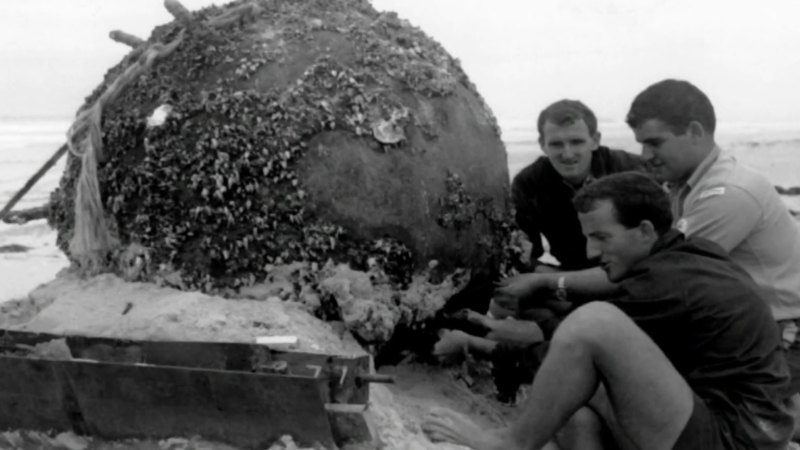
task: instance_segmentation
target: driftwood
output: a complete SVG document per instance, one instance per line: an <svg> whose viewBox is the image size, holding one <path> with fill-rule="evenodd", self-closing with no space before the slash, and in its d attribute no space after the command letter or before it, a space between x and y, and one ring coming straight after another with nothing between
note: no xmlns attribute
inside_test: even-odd
<svg viewBox="0 0 800 450"><path fill-rule="evenodd" d="M796 186L785 188L781 186L776 186L776 189L779 194L784 195L791 196L800 195L800 186Z"/></svg>
<svg viewBox="0 0 800 450"><path fill-rule="evenodd" d="M42 219L47 217L50 206L48 203L40 206L8 212L2 219L3 222L11 224L24 224L32 220Z"/></svg>
<svg viewBox="0 0 800 450"><path fill-rule="evenodd" d="M0 246L0 253L22 253L26 252L32 248L30 247L18 244L9 244Z"/></svg>
<svg viewBox="0 0 800 450"><path fill-rule="evenodd" d="M60 147L51 157L26 183L11 199L0 212L0 220L7 222L6 217L11 214L11 210L17 203L39 180L68 150L68 146L65 144Z"/></svg>

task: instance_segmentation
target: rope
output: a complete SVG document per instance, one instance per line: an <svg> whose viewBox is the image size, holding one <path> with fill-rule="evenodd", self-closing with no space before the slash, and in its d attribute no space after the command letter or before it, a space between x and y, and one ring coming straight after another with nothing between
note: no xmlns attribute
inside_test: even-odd
<svg viewBox="0 0 800 450"><path fill-rule="evenodd" d="M151 67L157 58L165 57L176 49L182 41L184 35L183 30L180 35L168 44L157 43L152 45L109 86L92 106L81 111L67 133L67 144L70 153L81 159L81 169L76 187L74 232L69 245L71 255L78 263L80 267L94 274L101 269L108 253L119 245L118 240L109 229L103 208L97 175L97 161L103 156L101 122L104 107L115 100L127 86Z"/></svg>
<svg viewBox="0 0 800 450"><path fill-rule="evenodd" d="M70 153L81 159L81 169L76 188L74 233L69 244L70 253L79 266L91 273L97 273L103 266L108 254L119 246L119 240L109 229L103 208L97 175L97 167L98 159L103 159L101 122L104 107L114 101L127 86L153 65L156 59L165 57L174 51L181 43L185 34L185 29L169 44L156 43L143 52L135 62L113 81L91 107L81 110L67 133L67 145ZM212 27L224 27L246 16L263 11L258 5L251 3L236 8L211 19L204 25ZM180 22L186 25L191 25L193 15L177 0L165 0L164 4L167 10ZM144 42L133 36L115 30L111 35L112 39L130 46L136 46Z"/></svg>

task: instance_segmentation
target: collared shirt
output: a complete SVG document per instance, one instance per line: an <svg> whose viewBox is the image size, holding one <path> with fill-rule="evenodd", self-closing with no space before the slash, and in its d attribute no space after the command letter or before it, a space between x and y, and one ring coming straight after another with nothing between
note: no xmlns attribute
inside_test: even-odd
<svg viewBox="0 0 800 450"><path fill-rule="evenodd" d="M676 228L691 236L703 237L718 244L729 253L732 260L738 264L764 289L770 292L770 305L775 319L780 320L800 318L800 229L770 182L763 176L737 162L734 157L716 147L698 167L684 185L670 189Z"/></svg>
<svg viewBox="0 0 800 450"><path fill-rule="evenodd" d="M769 294L765 292L738 266L729 259L722 248L712 242L700 238L687 240L676 230L671 230L656 243L648 257L634 265L628 275L619 284L625 296L610 301L627 314L655 342L697 395L701 397L715 413L724 417L733 428L736 448L783 449L792 433L793 421L781 402L790 377L776 325L767 306Z"/></svg>
<svg viewBox="0 0 800 450"><path fill-rule="evenodd" d="M515 208L515 216L517 225L528 237L532 243L531 260L536 260L544 254L543 236L550 245L550 252L559 262L563 270L578 270L594 266L598 261L588 260L586 253L586 244L576 212L572 204L576 189L563 178L554 168L547 157L543 155L516 175L512 183L512 196ZM618 172L642 169L640 157L620 150L613 150L602 146L593 152L589 177L584 183Z"/></svg>
<svg viewBox="0 0 800 450"><path fill-rule="evenodd" d="M685 200L692 189L706 173L711 166L718 158L721 151L720 148L715 146L711 153L700 163L685 183L673 187L669 186L672 200L672 209L673 217L678 218L683 217L683 207Z"/></svg>

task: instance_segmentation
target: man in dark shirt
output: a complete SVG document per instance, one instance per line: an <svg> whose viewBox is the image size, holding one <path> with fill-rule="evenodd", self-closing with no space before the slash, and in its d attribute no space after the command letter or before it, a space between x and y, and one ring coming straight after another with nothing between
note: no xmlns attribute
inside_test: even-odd
<svg viewBox="0 0 800 450"><path fill-rule="evenodd" d="M582 233L572 201L576 191L585 184L609 174L641 168L640 158L636 155L599 145L601 137L594 113L580 101L570 100L560 100L545 108L540 114L537 121L539 143L544 154L514 177L512 184L512 195L518 227L525 233L532 244L530 259L532 264L544 254L543 237L550 243L550 254L559 262L561 270L578 270L596 266L596 262L590 260L586 253L586 240Z"/></svg>
<svg viewBox="0 0 800 450"><path fill-rule="evenodd" d="M537 120L539 143L544 154L514 177L512 184L512 197L515 207L515 216L518 227L526 234L532 245L530 257L533 272L548 272L548 276L557 277L563 271L576 271L596 266L598 262L587 255L586 244L572 201L576 191L581 187L609 174L642 168L639 157L620 150L613 150L600 145L601 135L597 128L597 120L593 112L580 101L564 99L550 105L541 111ZM559 302L549 293L551 301L539 302L536 308L528 308L524 311L507 309L494 302L489 305L493 318L472 312L467 313L470 321L486 331L488 337L510 345L510 352L518 344L547 340L571 306L563 297ZM514 291L516 276L499 281L500 285L494 296L516 298ZM550 245L550 253L560 263L557 268L538 261L544 254L543 236ZM529 323L498 321L510 315ZM527 365L537 366L538 355ZM547 347L542 346L536 353L542 355ZM447 342L442 342L438 347L447 346Z"/></svg>
<svg viewBox="0 0 800 450"><path fill-rule="evenodd" d="M518 227L526 234L532 245L530 257L532 272L548 272L546 276L557 277L564 271L576 271L598 266L596 261L587 256L586 243L572 201L577 189L609 174L641 168L639 156L612 149L600 145L601 136L594 113L580 101L564 99L550 105L541 111L537 120L539 143L544 154L514 177L512 184L512 197L515 207L515 216ZM490 317L468 309L460 311L466 320L466 324L448 323L433 350L435 354L447 353L465 337L464 333L453 329L467 330L504 344L501 350L495 353L496 377L502 378L509 375L508 365L528 367L529 372L535 369L547 348L546 342L572 305L563 298L558 300L550 293L546 293L548 301L538 302L536 307L510 309L492 301L489 307ZM475 284L489 289L473 288L447 306L453 311L461 298L478 298L477 292L494 292L494 296L501 299L525 297L514 292L517 285L528 287L523 283L516 283L520 276L502 279L497 290L487 283ZM537 261L544 253L543 237L549 242L551 255L558 260L560 266L554 267ZM529 354L520 354L518 346L536 342L544 343ZM515 321L502 320L510 315L523 320ZM509 390L516 393L515 382L510 384ZM504 391L499 396L504 398L511 394Z"/></svg>
<svg viewBox="0 0 800 450"><path fill-rule="evenodd" d="M448 410L435 411L422 426L432 439L450 441L478 449L578 448L635 448L688 450L785 449L794 425L781 400L789 376L777 327L765 300L766 293L738 266L730 261L720 246L704 239L686 240L680 232L671 229L672 217L668 196L656 182L643 174L624 173L609 176L583 188L574 201L585 236L600 255L600 264L610 282L618 283L623 295L615 300L586 303L567 317L556 332L549 352L537 374L520 417L510 428L486 431L462 416ZM494 343L474 338L469 346L489 351Z"/></svg>

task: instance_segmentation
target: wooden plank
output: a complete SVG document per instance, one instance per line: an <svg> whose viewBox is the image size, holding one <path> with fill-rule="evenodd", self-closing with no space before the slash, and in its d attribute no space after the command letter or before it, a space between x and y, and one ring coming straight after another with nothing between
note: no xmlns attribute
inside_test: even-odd
<svg viewBox="0 0 800 450"><path fill-rule="evenodd" d="M0 356L0 429L21 429L71 431L112 439L139 438L163 438L195 435L245 448L266 448L284 434L292 435L297 442L307 446L320 444L333 449L334 441L321 393L321 380L314 378L175 367L144 366L125 364L62 360L31 359L14 356Z"/></svg>
<svg viewBox="0 0 800 450"><path fill-rule="evenodd" d="M369 399L368 385L357 382L357 374L368 373L370 365L369 356L352 357L289 351L276 351L262 345L239 343L230 343L149 341L137 342L100 338L68 337L67 342L76 358L96 359L101 361L138 362L161 366L170 366L203 368L219 370L248 372L259 371L269 372L269 366L276 361L285 361L287 365L286 375L315 376L328 378L330 382L326 385L327 401L338 403L367 403Z"/></svg>
<svg viewBox="0 0 800 450"><path fill-rule="evenodd" d="M262 345L242 343L172 341L142 341L99 337L65 336L73 358L92 359L100 361L132 364L145 363L153 365L249 372L262 370L267 371L270 364L277 361L285 361L288 367L285 374L289 375L325 377L329 381L325 386L326 402L366 404L369 400L369 389L367 383L360 383L356 376L370 372L370 357L366 355L355 357L302 352L274 350ZM65 337L58 335L7 330L0 330L0 346L12 346L16 344L34 345Z"/></svg>
<svg viewBox="0 0 800 450"><path fill-rule="evenodd" d="M283 435L289 434L302 445L320 444L331 447L333 439L317 380L309 377L284 376L175 367L140 366L133 367L115 364L82 364L69 361L60 361L75 391L85 421L91 434L115 439L151 437L164 438L177 435L186 436L197 435L247 448L266 448Z"/></svg>
<svg viewBox="0 0 800 450"><path fill-rule="evenodd" d="M33 360L19 357L5 356L0 358L0 418L0 429L44 429L69 430L73 428L68 413L69 405L65 404L60 376L50 361L44 360Z"/></svg>

